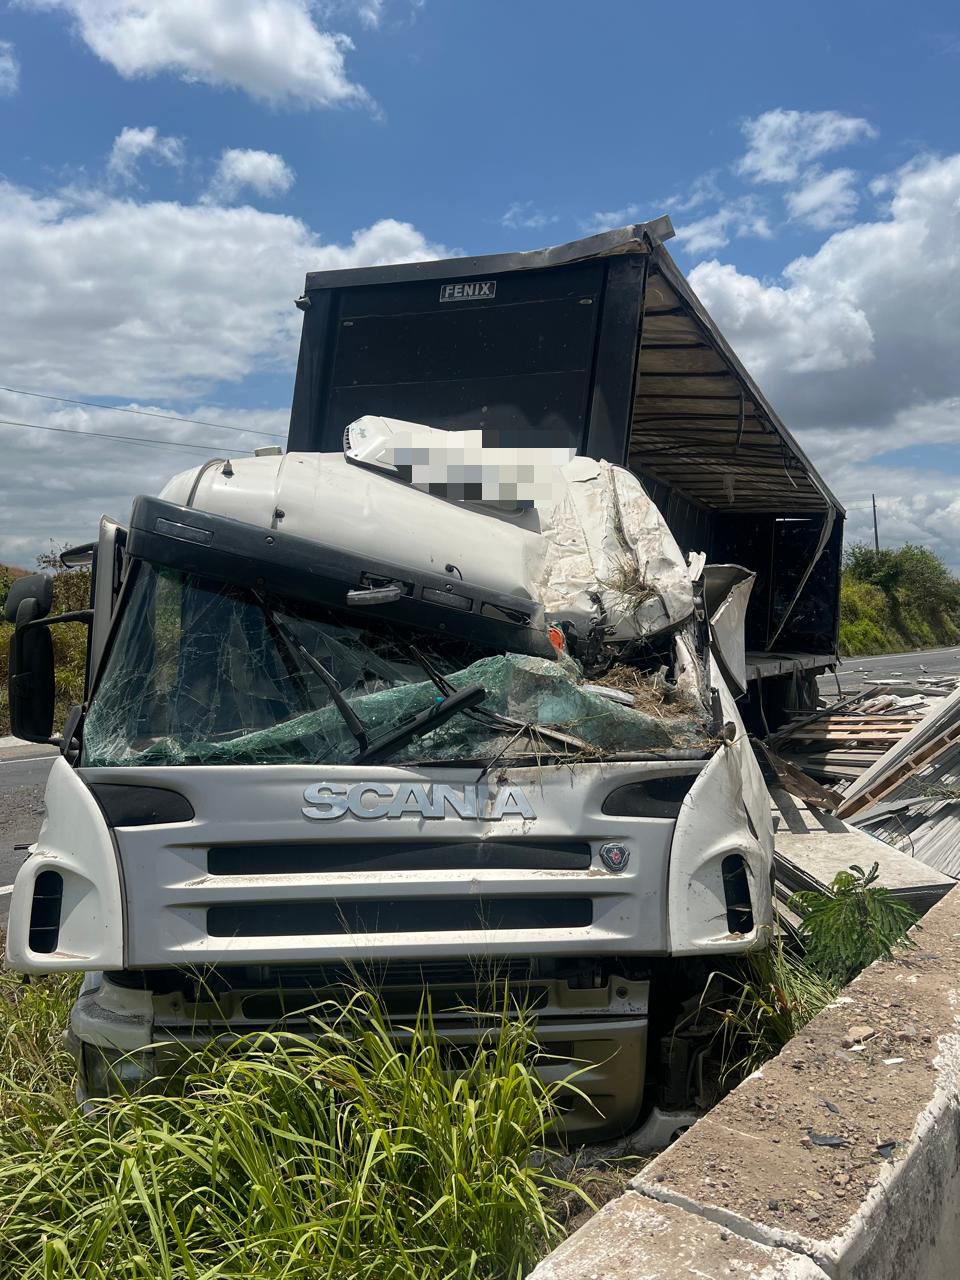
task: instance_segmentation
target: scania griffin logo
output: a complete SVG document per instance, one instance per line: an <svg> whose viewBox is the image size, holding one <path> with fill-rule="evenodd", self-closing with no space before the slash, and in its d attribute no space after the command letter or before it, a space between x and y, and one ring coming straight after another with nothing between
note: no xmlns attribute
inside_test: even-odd
<svg viewBox="0 0 960 1280"><path fill-rule="evenodd" d="M320 782L307 787L302 795L305 802L302 812L305 818L319 821L339 819L348 813L359 819L398 819L409 815L429 819L455 818L488 821L498 821L506 817L535 818L535 812L523 789L519 787L505 786L491 788L483 784L465 784L459 787L447 784L365 782L352 785L334 782Z"/></svg>

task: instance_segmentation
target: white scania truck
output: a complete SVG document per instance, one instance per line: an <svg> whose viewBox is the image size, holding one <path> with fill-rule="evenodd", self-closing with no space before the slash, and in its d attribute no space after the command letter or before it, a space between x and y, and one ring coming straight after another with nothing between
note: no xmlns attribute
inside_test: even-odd
<svg viewBox="0 0 960 1280"><path fill-rule="evenodd" d="M589 1063L566 1119L570 1136L623 1133L648 1115L690 1110L700 1095L709 1034L684 1017L718 959L764 943L772 924L770 804L735 699L773 715L785 687L830 658L825 586L795 568L779 588L762 564L704 566L733 543L701 520L702 545L680 546L648 476L620 449L583 448L618 408L612 356L597 327L631 352L623 436L635 415L639 311L592 317L584 345L579 313L618 305L610 271L666 269L657 229L642 227L536 255L397 268L402 280L310 282L289 453L212 461L172 480L159 497L137 497L125 525L104 518L97 542L72 554L92 565L91 610L51 617L48 579L23 579L11 590L10 706L15 734L61 745L48 780L45 823L15 881L6 962L21 972L87 971L70 1026L84 1095L172 1073L186 1045L228 1033L305 1023L309 1007L363 977L376 984L401 1040L425 993L450 1043L471 1042L488 1030L471 1011L503 983L537 1008L539 1034L557 1074ZM741 381L727 473L700 443L721 496L740 490L744 528L785 518L771 509L779 482L751 469L764 404L750 382ZM791 539L831 572L836 504L783 433L781 471L794 488L795 520L817 527ZM54 735L51 627L68 615L89 625L86 699ZM766 635L786 633L798 605L821 641L815 654L777 655L775 698L755 689L771 650L751 653L747 596L757 573ZM529 273L540 299L529 311L509 290ZM348 332L388 316L387 334ZM449 322L454 332L447 349L428 339ZM463 319L466 307L488 308L485 325Z"/></svg>

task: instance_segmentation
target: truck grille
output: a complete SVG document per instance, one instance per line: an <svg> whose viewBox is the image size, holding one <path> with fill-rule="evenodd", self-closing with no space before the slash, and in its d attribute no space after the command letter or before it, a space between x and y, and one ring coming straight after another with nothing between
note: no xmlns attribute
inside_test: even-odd
<svg viewBox="0 0 960 1280"><path fill-rule="evenodd" d="M474 840L470 841L361 842L294 844L251 844L215 846L208 850L208 874L212 876L290 875L387 871L474 870L587 870L591 862L591 846L586 842Z"/></svg>
<svg viewBox="0 0 960 1280"><path fill-rule="evenodd" d="M268 936L455 931L464 932L586 927L592 923L593 909L590 898L515 897L511 898L365 900L350 900L307 902L275 902L220 904L208 908L206 917L207 933L212 937L261 937Z"/></svg>
<svg viewBox="0 0 960 1280"><path fill-rule="evenodd" d="M533 1011L547 1002L548 993L546 987L534 986L510 991L513 1003L508 1005L508 989L503 986L469 984L460 989L430 990L429 1007L432 1015L473 1012L498 1012L505 1007L513 1007L520 1001L526 1010ZM337 998L342 1002L349 998L351 987L345 986L335 990L286 992L282 991L257 993L245 997L242 1002L243 1016L252 1022L269 1025L278 1019L308 1014L326 999ZM424 986L412 988L383 987L376 992L378 1004L389 1017L415 1018L424 1007L428 989Z"/></svg>

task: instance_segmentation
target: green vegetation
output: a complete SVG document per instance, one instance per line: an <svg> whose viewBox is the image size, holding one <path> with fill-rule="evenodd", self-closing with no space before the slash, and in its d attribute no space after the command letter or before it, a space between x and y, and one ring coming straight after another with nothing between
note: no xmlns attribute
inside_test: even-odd
<svg viewBox="0 0 960 1280"><path fill-rule="evenodd" d="M790 903L801 917L801 932L807 965L826 981L845 986L868 964L879 958L890 958L893 946L899 944L914 945L904 936L919 917L913 908L876 882L879 877L878 862L867 871L856 865L836 875L829 894L808 891L795 894Z"/></svg>
<svg viewBox="0 0 960 1280"><path fill-rule="evenodd" d="M719 1008L721 1020L723 1078L733 1083L760 1068L767 1060L776 1055L799 1030L836 997L840 987L823 979L798 955L787 949L778 938L767 949L751 954L744 963L739 977L725 979L732 996L732 1002L714 998L710 1003Z"/></svg>
<svg viewBox="0 0 960 1280"><path fill-rule="evenodd" d="M411 1029L411 1044L401 1052L392 1040L373 994L358 992L346 1007L318 1006L315 1041L288 1034L246 1037L230 1049L212 1047L188 1062L173 1095L146 1094L97 1102L86 1115L75 1105L73 1065L58 1039L77 987L74 979L46 979L25 986L6 974L0 977L0 1280L249 1280L512 1280L523 1275L563 1234L561 1204L588 1197L547 1172L544 1143L570 1081L545 1084L531 1070L538 1055L531 1021L523 1014L492 1016L496 1038L463 1051L455 1077L427 1011Z"/></svg>
<svg viewBox="0 0 960 1280"><path fill-rule="evenodd" d="M87 632L82 624L66 623L52 630L56 666L57 690L55 725L61 728L70 708L82 701L84 688ZM88 608L90 595L90 572L85 569L64 569L60 564L58 550L52 549L50 553L38 557L37 568L52 575L54 582L53 614ZM3 621L0 614L0 736L10 733L7 686L9 642L14 626ZM0 610L13 579L8 575L5 579L0 573Z"/></svg>
<svg viewBox="0 0 960 1280"><path fill-rule="evenodd" d="M712 997L707 1003L720 1013L724 1078L742 1078L774 1056L808 1021L836 998L843 986L877 958L889 958L895 945L914 945L905 935L918 919L917 913L878 883L877 863L868 871L855 865L834 877L829 893L805 892L793 895L789 904L802 920L792 944L778 937L769 949L748 955L737 978L725 980L733 998Z"/></svg>
<svg viewBox="0 0 960 1280"><path fill-rule="evenodd" d="M951 573L940 557L927 548L908 543L899 548L875 550L861 543L845 551L841 593L840 653L845 656L890 652L960 643L960 580Z"/></svg>

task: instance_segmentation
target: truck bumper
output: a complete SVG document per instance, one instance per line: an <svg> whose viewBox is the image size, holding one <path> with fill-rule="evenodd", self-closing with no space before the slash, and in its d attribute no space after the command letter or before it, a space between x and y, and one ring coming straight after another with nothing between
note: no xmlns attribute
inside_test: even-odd
<svg viewBox="0 0 960 1280"><path fill-rule="evenodd" d="M78 1064L80 1101L144 1089L163 1091L196 1053L216 1041L227 1047L240 1037L279 1030L310 1037L319 1031L308 1010L333 993L231 991L218 999L216 1016L209 1005L187 1004L179 998L126 988L111 981L108 975L90 974L72 1010L66 1040ZM553 1083L573 1076L571 1091L561 1094L563 1135L578 1141L619 1135L635 1124L642 1110L648 1034L648 982L612 978L606 987L579 989L557 979L531 982L530 997L538 1006L536 1033L543 1057L535 1069L542 1080ZM475 1012L454 989L429 986L435 1026L443 1045L466 1048L491 1039L500 1016ZM393 988L383 999L397 1044L408 1044L412 1039L409 997L423 998L423 988ZM282 1001L299 1010L271 1019L250 1016Z"/></svg>

